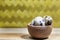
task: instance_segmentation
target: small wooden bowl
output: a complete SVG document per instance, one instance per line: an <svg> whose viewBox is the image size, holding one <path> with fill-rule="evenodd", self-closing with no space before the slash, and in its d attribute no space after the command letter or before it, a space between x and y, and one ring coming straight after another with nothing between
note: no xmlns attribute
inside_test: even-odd
<svg viewBox="0 0 60 40"><path fill-rule="evenodd" d="M52 26L50 26L52 25L43 27L39 26L34 26L30 24L26 25L28 26L28 31L31 36L31 37L36 38L45 38L49 37L50 33L51 35L52 30Z"/></svg>

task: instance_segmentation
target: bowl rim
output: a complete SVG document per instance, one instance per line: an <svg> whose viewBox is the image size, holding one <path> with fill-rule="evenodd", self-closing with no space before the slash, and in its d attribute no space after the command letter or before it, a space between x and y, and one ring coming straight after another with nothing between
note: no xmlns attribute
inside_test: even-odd
<svg viewBox="0 0 60 40"><path fill-rule="evenodd" d="M26 26L30 27L46 27L44 28L48 27L51 27L53 25L43 26L34 26L30 24L32 23L27 23L29 24Z"/></svg>

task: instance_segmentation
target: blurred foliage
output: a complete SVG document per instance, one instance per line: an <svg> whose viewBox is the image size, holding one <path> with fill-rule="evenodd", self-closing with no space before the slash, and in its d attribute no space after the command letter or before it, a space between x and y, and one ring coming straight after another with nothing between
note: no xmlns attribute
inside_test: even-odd
<svg viewBox="0 0 60 40"><path fill-rule="evenodd" d="M0 0L0 27L7 27L8 28L13 27L11 28L17 27L15 28L22 27L26 27L26 26L34 17L39 16L49 15L50 16L53 18L53 27L60 27L60 0Z"/></svg>

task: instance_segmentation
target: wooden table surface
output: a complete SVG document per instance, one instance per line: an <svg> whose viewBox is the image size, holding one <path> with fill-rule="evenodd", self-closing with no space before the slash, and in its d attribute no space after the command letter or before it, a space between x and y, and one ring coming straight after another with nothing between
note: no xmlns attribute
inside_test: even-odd
<svg viewBox="0 0 60 40"><path fill-rule="evenodd" d="M36 39L36 38L33 38L29 35L28 31L26 30L27 28L23 28L21 29L21 28L19 28L20 32L16 32L17 29L16 30L15 29L13 30L11 29L10 31L10 27L9 30L7 31L7 28L6 29L0 29L0 40L60 40L60 28L54 28L50 36L49 36L49 38L46 39ZM12 31L14 31L13 33ZM5 30L5 31L4 30ZM11 30L12 30L12 31ZM15 31L14 31L15 30ZM25 31L25 32L24 31ZM9 33L10 32L10 33ZM16 33L15 32L16 32Z"/></svg>

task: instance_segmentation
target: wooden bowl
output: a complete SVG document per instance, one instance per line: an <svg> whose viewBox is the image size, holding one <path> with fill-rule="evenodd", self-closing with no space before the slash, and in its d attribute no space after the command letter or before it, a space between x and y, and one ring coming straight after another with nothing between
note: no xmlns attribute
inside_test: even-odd
<svg viewBox="0 0 60 40"><path fill-rule="evenodd" d="M49 37L50 33L51 35L52 30L52 26L50 26L52 25L43 27L41 26L34 26L30 24L26 25L28 26L28 31L31 36L31 37L36 38L45 38Z"/></svg>

